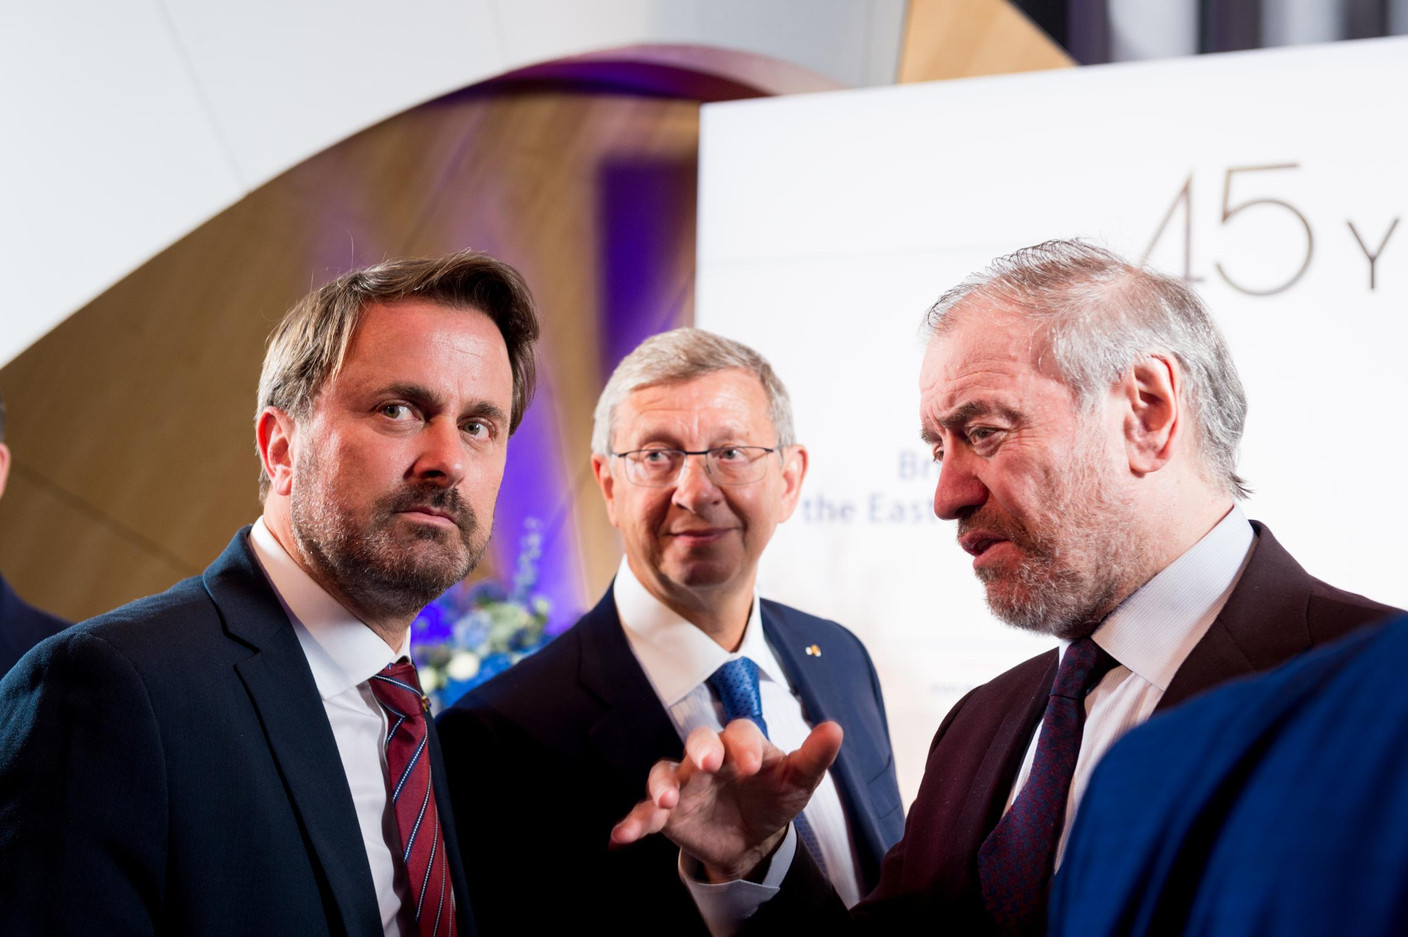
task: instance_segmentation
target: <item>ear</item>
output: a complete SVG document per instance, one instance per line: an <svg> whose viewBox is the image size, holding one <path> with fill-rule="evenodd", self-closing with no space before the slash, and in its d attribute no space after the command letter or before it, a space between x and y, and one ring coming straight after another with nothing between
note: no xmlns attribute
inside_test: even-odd
<svg viewBox="0 0 1408 937"><path fill-rule="evenodd" d="M294 444L295 423L290 415L278 408L270 406L265 408L256 419L256 442L264 470L271 480L270 493L286 497L290 494L293 480L293 469L295 461Z"/></svg>
<svg viewBox="0 0 1408 937"><path fill-rule="evenodd" d="M1131 470L1138 478L1159 470L1173 459L1181 433L1181 372L1176 361L1171 356L1151 354L1136 362L1122 384L1121 391L1127 410L1124 421L1126 448Z"/></svg>
<svg viewBox="0 0 1408 937"><path fill-rule="evenodd" d="M780 503L782 509L781 520L786 521L796 508L809 463L809 455L805 446L798 444L785 448L782 452L782 476L784 487Z"/></svg>
<svg viewBox="0 0 1408 937"><path fill-rule="evenodd" d="M616 520L614 508L614 492L616 480L612 474L610 457L593 453L592 458L592 467L594 476L603 496L609 520L614 527L619 527Z"/></svg>
<svg viewBox="0 0 1408 937"><path fill-rule="evenodd" d="M11 454L7 445L0 442L0 496L3 496L7 481L11 460Z"/></svg>

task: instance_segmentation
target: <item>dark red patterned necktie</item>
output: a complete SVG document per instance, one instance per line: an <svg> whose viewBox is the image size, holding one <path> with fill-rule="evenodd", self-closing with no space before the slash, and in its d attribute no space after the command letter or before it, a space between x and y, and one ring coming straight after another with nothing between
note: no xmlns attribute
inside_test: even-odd
<svg viewBox="0 0 1408 937"><path fill-rule="evenodd" d="M1030 775L1011 807L983 843L978 854L979 881L985 906L1003 936L1044 933L1046 897L1054 865L1056 849L1063 826L1070 784L1078 758L1082 737L1086 693L1116 662L1087 636L1070 644L1064 653L1050 694Z"/></svg>
<svg viewBox="0 0 1408 937"><path fill-rule="evenodd" d="M407 907L413 911L419 937L453 937L455 930L455 901L445 850L445 832L441 827L432 784L425 715L428 708L412 663L404 660L388 666L371 678L370 688L389 718L386 748L388 767L388 786L403 848L402 857L410 885Z"/></svg>

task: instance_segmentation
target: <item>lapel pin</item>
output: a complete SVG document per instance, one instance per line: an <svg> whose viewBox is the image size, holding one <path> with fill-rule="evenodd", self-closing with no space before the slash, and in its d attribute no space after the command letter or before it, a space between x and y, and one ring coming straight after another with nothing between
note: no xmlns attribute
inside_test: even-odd
<svg viewBox="0 0 1408 937"><path fill-rule="evenodd" d="M813 644L805 647L805 652L808 656L821 657L821 650L817 644Z"/></svg>

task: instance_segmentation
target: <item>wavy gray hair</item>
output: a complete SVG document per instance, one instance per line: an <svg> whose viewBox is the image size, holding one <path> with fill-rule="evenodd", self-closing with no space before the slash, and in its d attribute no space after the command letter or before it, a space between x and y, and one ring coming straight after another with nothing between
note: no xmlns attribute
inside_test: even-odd
<svg viewBox="0 0 1408 937"><path fill-rule="evenodd" d="M1245 424L1247 405L1244 389L1223 336L1197 295L1181 281L1130 263L1110 251L1076 240L1052 240L1002 256L942 295L926 314L926 325L931 336L941 335L953 325L955 309L971 298L983 297L1041 324L1040 336L1057 374L1083 407L1090 408L1141 356L1164 352L1177 360L1185 374L1183 396L1196 424L1198 445L1208 480L1239 500L1250 492L1236 472L1237 452Z"/></svg>
<svg viewBox="0 0 1408 937"><path fill-rule="evenodd" d="M611 456L618 406L633 391L649 385L686 381L719 371L737 368L753 373L761 383L769 402L769 415L777 437L776 444L783 448L796 443L789 395L765 357L744 344L701 329L681 328L655 335L645 340L619 363L602 391L595 410L592 440L593 454Z"/></svg>

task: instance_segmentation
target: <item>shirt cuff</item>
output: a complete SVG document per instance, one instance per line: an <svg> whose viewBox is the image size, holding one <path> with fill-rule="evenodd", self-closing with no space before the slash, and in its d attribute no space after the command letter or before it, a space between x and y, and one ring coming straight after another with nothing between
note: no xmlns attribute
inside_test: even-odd
<svg viewBox="0 0 1408 937"><path fill-rule="evenodd" d="M766 863L767 869L760 882L737 880L718 884L702 881L702 864L680 852L679 875L688 889L710 933L715 937L734 937L750 917L766 902L776 896L795 856L797 837L794 827L790 825L784 839Z"/></svg>

